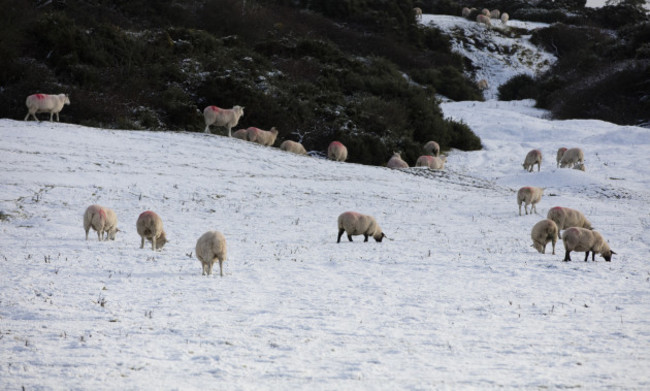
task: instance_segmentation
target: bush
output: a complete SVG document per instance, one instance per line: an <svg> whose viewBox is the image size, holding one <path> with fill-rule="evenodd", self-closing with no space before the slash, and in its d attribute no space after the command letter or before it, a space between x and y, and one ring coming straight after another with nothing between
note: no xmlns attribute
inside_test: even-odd
<svg viewBox="0 0 650 391"><path fill-rule="evenodd" d="M499 100L509 101L510 100L535 99L538 95L538 91L535 79L531 76L527 74L521 74L513 77L507 82L501 85L498 89L498 94Z"/></svg>

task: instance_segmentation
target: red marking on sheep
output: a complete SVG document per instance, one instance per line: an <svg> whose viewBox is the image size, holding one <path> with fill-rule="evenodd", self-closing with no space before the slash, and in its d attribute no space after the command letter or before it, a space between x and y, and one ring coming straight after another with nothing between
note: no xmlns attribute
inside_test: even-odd
<svg viewBox="0 0 650 391"><path fill-rule="evenodd" d="M221 109L219 107L212 105L214 106L210 106L210 109L215 112L219 112Z"/></svg>
<svg viewBox="0 0 650 391"><path fill-rule="evenodd" d="M100 209L99 212L100 217L104 218L104 219L106 218L106 214L104 210L102 209Z"/></svg>
<svg viewBox="0 0 650 391"><path fill-rule="evenodd" d="M563 207L558 207L560 206L551 208L551 211L559 211L563 209Z"/></svg>
<svg viewBox="0 0 650 391"><path fill-rule="evenodd" d="M140 218L148 216L151 216L155 213L151 211L146 211L142 213L141 213L139 217Z"/></svg>
<svg viewBox="0 0 650 391"><path fill-rule="evenodd" d="M46 97L46 95L45 94L41 94L39 93L40 94L35 94L33 95L36 99L41 100L45 99Z"/></svg>

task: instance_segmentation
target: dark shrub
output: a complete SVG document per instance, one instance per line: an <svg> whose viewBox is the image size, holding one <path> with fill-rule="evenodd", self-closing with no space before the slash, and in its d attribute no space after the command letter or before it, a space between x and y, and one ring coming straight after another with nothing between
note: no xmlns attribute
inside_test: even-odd
<svg viewBox="0 0 650 391"><path fill-rule="evenodd" d="M500 86L498 90L498 94L499 100L509 101L510 100L533 99L537 97L538 92L535 79L531 76L527 74L521 74L513 77L507 82Z"/></svg>

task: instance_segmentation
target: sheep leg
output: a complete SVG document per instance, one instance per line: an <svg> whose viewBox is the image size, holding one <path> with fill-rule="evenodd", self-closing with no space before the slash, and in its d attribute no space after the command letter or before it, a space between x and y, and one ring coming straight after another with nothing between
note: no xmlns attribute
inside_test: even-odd
<svg viewBox="0 0 650 391"><path fill-rule="evenodd" d="M102 230L98 230L97 233L99 242L100 241L102 241Z"/></svg>
<svg viewBox="0 0 650 391"><path fill-rule="evenodd" d="M223 272L222 268L223 262L222 260L219 260L220 272L220 276L223 277Z"/></svg>
<svg viewBox="0 0 650 391"><path fill-rule="evenodd" d="M208 262L206 266L207 268L207 274L208 276L212 274L213 262L211 261L209 262Z"/></svg>
<svg viewBox="0 0 650 391"><path fill-rule="evenodd" d="M537 213L536 206L536 204L531 204L531 208L530 210L532 215L533 213L533 208L536 214Z"/></svg>
<svg viewBox="0 0 650 391"><path fill-rule="evenodd" d="M140 249L143 249L144 245L144 236L141 236L141 244Z"/></svg>
<svg viewBox="0 0 650 391"><path fill-rule="evenodd" d="M155 251L156 249L156 237L154 236L153 235L151 239L152 243L152 250Z"/></svg>
<svg viewBox="0 0 650 391"><path fill-rule="evenodd" d="M590 251L588 249L585 254L585 262L589 261L588 260L589 255Z"/></svg>
<svg viewBox="0 0 650 391"><path fill-rule="evenodd" d="M232 137L231 132L231 127L229 126L227 126L228 133L228 137Z"/></svg>
<svg viewBox="0 0 650 391"><path fill-rule="evenodd" d="M519 216L523 215L521 213L521 202L519 205Z"/></svg>
<svg viewBox="0 0 650 391"><path fill-rule="evenodd" d="M369 238L368 234L364 234L364 242L368 242L368 236Z"/></svg>
<svg viewBox="0 0 650 391"><path fill-rule="evenodd" d="M555 248L556 242L555 238L552 238L552 255L555 255Z"/></svg>
<svg viewBox="0 0 650 391"><path fill-rule="evenodd" d="M206 133L210 134L209 125L206 125L206 127L204 131Z"/></svg>
<svg viewBox="0 0 650 391"><path fill-rule="evenodd" d="M60 122L59 113L59 112L54 113L56 114L56 121L59 122Z"/></svg>
<svg viewBox="0 0 650 391"><path fill-rule="evenodd" d="M566 262L571 261L570 254L570 250L566 250L565 257L563 261Z"/></svg>
<svg viewBox="0 0 650 391"><path fill-rule="evenodd" d="M339 229L337 241L337 243L340 243L341 238L344 231L344 229Z"/></svg>
<svg viewBox="0 0 650 391"><path fill-rule="evenodd" d="M352 235L348 234L347 236L350 242L354 241L352 239Z"/></svg>

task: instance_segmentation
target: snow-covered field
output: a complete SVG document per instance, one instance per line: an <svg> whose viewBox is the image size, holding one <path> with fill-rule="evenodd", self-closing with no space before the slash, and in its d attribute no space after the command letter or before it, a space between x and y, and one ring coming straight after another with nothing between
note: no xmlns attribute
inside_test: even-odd
<svg viewBox="0 0 650 391"><path fill-rule="evenodd" d="M533 30L548 26L548 24L516 20L512 19L505 24L496 19L492 19L492 27L488 27L460 16L423 14L421 24L435 26L450 36L453 50L468 58L476 69L469 76L477 81L483 79L488 81L489 88L483 92L486 99L496 99L498 94L498 87L517 75L526 74L533 76L549 69L553 63L557 60L555 56L530 43L530 37Z"/></svg>
<svg viewBox="0 0 650 391"><path fill-rule="evenodd" d="M650 389L650 159L650 130L595 121L550 121L529 102L450 102L443 106L446 115L467 122L482 138L486 149L474 153L451 151L445 173L414 169L398 171L300 156L226 137L186 133L102 130L73 125L0 120L0 389L186 389L261 390L296 389L350 390L371 389ZM530 228L556 204L581 209L617 252L612 262L583 262L583 253L573 253L573 262L563 263L563 243L558 243L556 254L539 254L531 248ZM336 216L349 209L375 215L391 241L336 243ZM196 240L204 231L220 229L228 239L229 253L224 276L204 277L193 251ZM85 241L81 214L93 202L115 209L121 231L114 242ZM141 248L135 225L137 216L148 208L161 214L170 241L160 253ZM515 193L523 185L546 186L546 195L538 206L539 215L518 216ZM560 145L585 149L587 172L555 168L554 153ZM541 172L526 173L521 166L526 151L540 147L545 157Z"/></svg>

